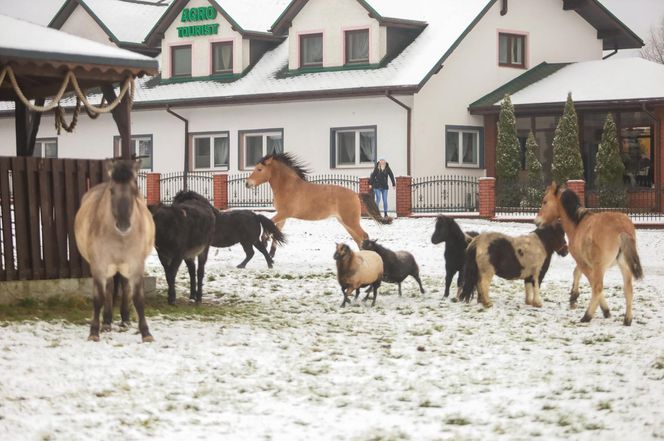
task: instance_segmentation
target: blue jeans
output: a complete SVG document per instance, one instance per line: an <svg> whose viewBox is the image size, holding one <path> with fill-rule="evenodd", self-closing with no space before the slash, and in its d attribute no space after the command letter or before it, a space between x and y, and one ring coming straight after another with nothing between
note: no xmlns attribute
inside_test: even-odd
<svg viewBox="0 0 664 441"><path fill-rule="evenodd" d="M376 203L380 211L380 200L382 196L384 211L384 216L387 216L388 206L388 189L374 189L374 195Z"/></svg>

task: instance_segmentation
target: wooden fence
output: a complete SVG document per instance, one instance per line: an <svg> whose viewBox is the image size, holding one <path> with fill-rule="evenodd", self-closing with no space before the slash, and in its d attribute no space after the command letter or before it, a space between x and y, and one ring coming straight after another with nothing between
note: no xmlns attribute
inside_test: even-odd
<svg viewBox="0 0 664 441"><path fill-rule="evenodd" d="M103 160L52 159L25 157L0 157L0 281L13 280L31 280L86 277L90 274L88 265L80 255L76 246L74 235L74 219L82 197L89 188L105 179Z"/></svg>

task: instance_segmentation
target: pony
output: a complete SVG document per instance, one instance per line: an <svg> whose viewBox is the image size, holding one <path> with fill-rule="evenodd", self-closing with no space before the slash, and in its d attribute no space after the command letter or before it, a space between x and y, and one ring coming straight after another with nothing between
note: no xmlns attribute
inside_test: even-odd
<svg viewBox="0 0 664 441"><path fill-rule="evenodd" d="M539 308L543 305L540 295L540 286L548 269L553 251L562 256L567 255L568 250L563 229L559 222L551 225L541 227L526 235L511 237L500 233L490 232L480 234L472 240L467 249L464 267L463 284L459 300L469 301L475 287L478 292L478 300L487 308L493 305L489 296L489 286L494 275L510 280L524 279L525 289L525 303Z"/></svg>
<svg viewBox="0 0 664 441"><path fill-rule="evenodd" d="M357 298L362 287L370 286L373 291L373 297L372 306L374 306L376 301L378 287L380 287L383 276L383 260L375 251L361 250L354 253L349 246L343 243L337 243L334 258L336 262L337 270L337 278L341 288L343 296L341 307L344 307L346 303L350 303L349 297L354 289L356 291L355 298ZM364 297L364 301L368 298L369 294Z"/></svg>
<svg viewBox="0 0 664 441"><path fill-rule="evenodd" d="M264 216L248 210L234 210L222 212L214 208L204 196L192 191L178 193L173 202L182 202L188 199L196 199L207 204L215 211L215 225L214 232L210 246L224 248L240 243L245 253L246 257L236 268L244 268L254 255L254 247L264 256L269 268L273 267L273 261L261 240L261 233L264 232L270 235L275 242L281 245L286 242L285 237L271 220Z"/></svg>
<svg viewBox="0 0 664 441"><path fill-rule="evenodd" d="M110 179L91 188L84 195L74 221L74 234L77 247L81 255L89 264L93 282L93 313L88 340L99 341L100 309L104 306L102 331L110 331L112 321L114 293L122 289L121 306L121 327L129 327L129 299L132 298L139 320L138 326L143 342L150 342L154 340L150 333L144 312L143 276L145 260L152 250L154 244L155 226L145 202L138 189L136 178L140 167L140 161L124 160L114 160L106 163L106 171Z"/></svg>
<svg viewBox="0 0 664 441"><path fill-rule="evenodd" d="M395 252L388 249L379 244L374 240L367 239L362 242L362 249L376 252L382 258L384 268L383 281L390 283L398 283L398 295L402 296L401 284L408 276L412 276L419 285L420 291L423 295L425 292L419 276L419 268L412 254L406 251L399 251Z"/></svg>
<svg viewBox="0 0 664 441"><path fill-rule="evenodd" d="M603 293L603 281L606 270L611 266L617 263L622 274L626 307L623 325L628 326L632 323L633 279L642 279L643 273L636 245L636 234L634 225L626 214L618 212L606 212L592 213L582 207L579 198L571 189L559 187L554 181L546 190L541 207L535 220L537 225L545 225L560 220L569 240L569 249L577 265L574 271L573 286L570 295L570 304L574 307L579 294L579 282L581 274L585 275L591 285L592 293L591 300L581 322L589 322L593 317L599 304L605 318L610 317L610 311Z"/></svg>
<svg viewBox="0 0 664 441"><path fill-rule="evenodd" d="M180 193L174 199L174 203L170 206L158 204L151 207L156 229L155 246L160 261L164 269L168 286L168 303L173 305L176 299L175 286L175 278L182 261L185 261L190 277L190 298L198 303L202 301L202 291L204 274L209 248L215 230L215 214L209 203L203 203L199 200L182 198L176 202ZM198 271L195 262L196 257L198 261Z"/></svg>
<svg viewBox="0 0 664 441"><path fill-rule="evenodd" d="M450 287L454 276L458 271L457 287L461 288L463 279L462 277L465 258L465 251L469 242L480 233L473 231L464 233L454 219L442 215L438 215L436 219L435 228L431 238L432 244L438 244L442 242L446 242L444 254L446 272L444 297L448 298Z"/></svg>
<svg viewBox="0 0 664 441"><path fill-rule="evenodd" d="M347 188L335 185L311 183L307 181L308 170L290 153L273 153L265 156L258 162L245 184L247 188L253 188L266 182L270 184L274 197L273 202L276 212L272 220L281 231L287 219L294 218L305 220L322 220L331 217L335 217L352 237L359 247L364 239L370 238L360 225L361 208L363 203L370 217L380 223L386 224L391 222L391 218L382 218L372 194L366 193L357 193ZM273 241L270 251L270 256L274 257L276 246Z"/></svg>

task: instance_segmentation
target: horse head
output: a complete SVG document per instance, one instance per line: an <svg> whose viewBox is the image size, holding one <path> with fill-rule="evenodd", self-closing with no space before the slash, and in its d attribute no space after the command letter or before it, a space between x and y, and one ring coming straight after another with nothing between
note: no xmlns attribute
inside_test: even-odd
<svg viewBox="0 0 664 441"><path fill-rule="evenodd" d="M432 233L431 242L434 244L438 244L447 240L449 235L449 225L448 227L449 219L445 216L439 215L436 220L435 229L433 235Z"/></svg>
<svg viewBox="0 0 664 441"><path fill-rule="evenodd" d="M361 248L361 249L375 251L376 247L376 240L366 239L362 241Z"/></svg>
<svg viewBox="0 0 664 441"><path fill-rule="evenodd" d="M335 251L334 256L333 256L335 260L343 260L348 256L352 254L352 251L349 246L343 243L338 243L337 242Z"/></svg>
<svg viewBox="0 0 664 441"><path fill-rule="evenodd" d="M561 256L564 257L568 254L568 246L567 242L565 238L565 233L561 223L556 221L553 225L553 239L552 243L554 251Z"/></svg>
<svg viewBox="0 0 664 441"><path fill-rule="evenodd" d="M127 234L131 229L131 220L134 207L134 203L138 195L138 188L136 179L140 166L140 160L114 160L106 164L106 170L110 179L109 186L111 205L111 212L115 222L115 227L118 232L123 235Z"/></svg>
<svg viewBox="0 0 664 441"><path fill-rule="evenodd" d="M561 215L558 202L560 189L559 185L554 180L547 188L543 198L542 205L535 219L535 223L538 227L541 226L550 224L559 219Z"/></svg>
<svg viewBox="0 0 664 441"><path fill-rule="evenodd" d="M245 183L246 188L254 188L268 181L271 177L271 166L274 159L270 157L262 159L256 164L252 173L247 179Z"/></svg>

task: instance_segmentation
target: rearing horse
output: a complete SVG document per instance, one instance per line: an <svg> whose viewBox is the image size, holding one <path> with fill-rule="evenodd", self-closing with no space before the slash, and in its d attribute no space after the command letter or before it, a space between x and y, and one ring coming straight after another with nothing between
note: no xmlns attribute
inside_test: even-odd
<svg viewBox="0 0 664 441"><path fill-rule="evenodd" d="M592 213L582 207L576 193L569 189L561 188L554 182L548 187L535 222L538 226L548 224L560 219L564 230L568 237L569 249L577 264L574 273L574 281L570 299L571 306L575 305L578 294L579 280L582 272L591 284L592 292L591 300L581 322L590 322L599 304L606 319L610 316L610 311L603 292L603 281L606 270L616 262L622 272L626 307L623 325L630 326L632 319L632 307L633 295L632 278L641 279L643 274L636 246L635 226L626 214L618 212L606 212Z"/></svg>
<svg viewBox="0 0 664 441"><path fill-rule="evenodd" d="M380 212L371 194L356 193L349 189L335 185L310 183L306 180L308 172L296 158L289 153L275 153L264 156L256 165L252 174L247 178L246 187L253 188L266 182L270 184L274 197L273 203L277 213L272 219L279 229L283 229L286 219L293 218L304 220L321 220L334 217L340 222L359 246L369 236L360 226L361 207L363 202L371 218L381 223L388 223L392 220L380 217ZM275 252L276 248L273 241L270 253L272 257Z"/></svg>

